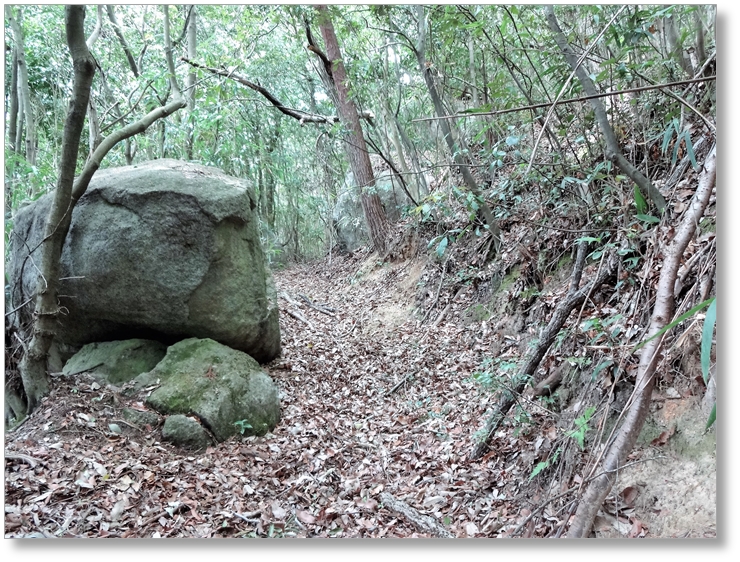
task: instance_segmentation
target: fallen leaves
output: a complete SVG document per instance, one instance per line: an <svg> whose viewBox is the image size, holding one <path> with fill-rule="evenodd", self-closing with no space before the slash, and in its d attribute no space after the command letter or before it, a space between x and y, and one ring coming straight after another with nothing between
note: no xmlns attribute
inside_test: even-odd
<svg viewBox="0 0 740 562"><path fill-rule="evenodd" d="M558 436L552 421L532 415L532 432L515 434L509 425L496 434L490 454L473 464L467 458L492 397L472 377L484 357L491 354L491 338L480 337L480 323L462 327L451 313L435 328L396 311L412 309L417 282L408 264L362 269L361 256L335 259L332 265L297 266L275 276L285 305L296 315L281 314L283 356L266 367L280 388L282 420L273 432L261 437L235 438L194 456L161 443L155 427L138 428L118 422L121 407L147 410L136 397L125 404L116 391L84 377L56 379L53 392L25 425L6 437L6 537L43 533L52 536L99 537L402 537L431 535L383 504L382 495L389 493L454 537L501 536L511 533L521 520L522 489L536 461ZM559 520L554 516L527 524L526 535L545 536ZM628 519L621 528L642 537L645 527ZM514 340L505 352L514 355L519 342ZM465 306L455 301L457 313ZM364 280L356 274L367 269Z"/></svg>

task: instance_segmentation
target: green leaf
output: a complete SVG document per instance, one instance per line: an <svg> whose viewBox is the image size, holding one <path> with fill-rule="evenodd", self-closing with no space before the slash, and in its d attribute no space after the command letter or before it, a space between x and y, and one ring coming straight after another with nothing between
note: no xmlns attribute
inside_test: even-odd
<svg viewBox="0 0 740 562"><path fill-rule="evenodd" d="M119 425L114 423L110 423L112 424L108 424L109 430L113 433L119 435L123 432L122 431Z"/></svg>
<svg viewBox="0 0 740 562"><path fill-rule="evenodd" d="M592 374L592 381L595 381L599 373L604 369L609 366L613 364L614 361L612 359L609 359L602 361L594 370Z"/></svg>
<svg viewBox="0 0 740 562"><path fill-rule="evenodd" d="M645 222L652 223L659 223L660 219L656 217L650 215L642 214L635 214L636 218Z"/></svg>
<svg viewBox="0 0 740 562"><path fill-rule="evenodd" d="M549 461L542 461L537 464L534 468L532 472L529 477L530 481L549 465Z"/></svg>
<svg viewBox="0 0 740 562"><path fill-rule="evenodd" d="M712 303L714 301L714 297L697 305L663 328L649 338L636 345L632 352L635 352L654 339L661 336L664 333L675 326Z"/></svg>
<svg viewBox="0 0 740 562"><path fill-rule="evenodd" d="M436 249L437 256L441 258L443 256L448 244L448 238L444 235Z"/></svg>
<svg viewBox="0 0 740 562"><path fill-rule="evenodd" d="M638 213L642 214L646 214L648 210L648 206L647 202L640 191L639 187L635 183L633 190L634 193L635 203Z"/></svg>
<svg viewBox="0 0 740 562"><path fill-rule="evenodd" d="M716 401L715 403L707 421L707 423L705 429L707 430L715 423L716 419Z"/></svg>
<svg viewBox="0 0 740 562"><path fill-rule="evenodd" d="M716 298L713 298L711 303L707 311L704 323L702 336L701 349L701 363L702 373L705 385L708 381L711 348L716 316Z"/></svg>
<svg viewBox="0 0 740 562"><path fill-rule="evenodd" d="M689 132L685 130L684 137L688 154L692 164L693 168L698 171L699 168L696 160L694 151Z"/></svg>

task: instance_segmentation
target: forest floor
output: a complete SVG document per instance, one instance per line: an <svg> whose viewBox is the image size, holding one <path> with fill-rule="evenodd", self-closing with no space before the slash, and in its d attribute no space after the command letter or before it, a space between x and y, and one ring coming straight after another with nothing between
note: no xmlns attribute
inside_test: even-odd
<svg viewBox="0 0 740 562"><path fill-rule="evenodd" d="M494 396L472 376L491 351L475 324L466 326L454 312L437 325L421 322L412 312L425 263L419 259L382 265L363 252L290 268L276 274L281 312L282 356L265 367L279 386L283 418L273 432L263 437L237 437L199 453L185 453L161 442L157 428L138 428L122 423L120 409L131 404L112 387L102 387L92 379L55 377L52 393L26 422L5 437L5 537L432 537L437 531L419 525L421 513L432 517L438 527L455 537L556 536L565 528L570 510L543 504L545 482L529 478L555 428L551 416L534 408L527 424L512 423L494 436L490 452L477 462L468 459ZM715 536L713 451L694 468L666 453L657 472L676 473L671 461L684 469L698 499L681 511L688 498L682 485L651 492L633 485L616 490L629 505L616 516L604 514L596 525L597 536ZM410 516L390 507L387 494L413 509ZM459 292L451 310L467 308L466 294ZM644 447L631 458L638 459L655 453L655 447ZM674 517L674 525L662 527L654 521ZM109 432L111 422L122 426L121 435ZM655 480L655 472L641 478Z"/></svg>

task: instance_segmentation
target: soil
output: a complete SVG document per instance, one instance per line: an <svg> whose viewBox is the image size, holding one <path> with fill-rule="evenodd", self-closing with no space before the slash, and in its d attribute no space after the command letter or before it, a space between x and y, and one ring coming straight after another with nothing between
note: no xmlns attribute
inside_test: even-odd
<svg viewBox="0 0 740 562"><path fill-rule="evenodd" d="M544 505L551 475L531 476L535 466L547 456L547 446L556 438L556 413L527 401L527 418L510 418L492 441L490 452L477 462L468 459L495 395L475 378L486 358L519 353L511 326L523 320L511 312L497 334L493 328L502 318L471 318L471 307L487 305L472 286L454 296L443 292L427 322L420 321L426 310L418 307L420 292L433 298L438 285L421 258L393 264L379 264L376 257L362 252L277 272L276 285L292 299L280 299L283 355L264 367L280 387L282 418L275 430L263 437L237 437L198 453L177 450L162 442L159 426L126 424L122 416L123 407L145 408L121 396L115 387L103 387L84 376L54 378L53 392L27 421L5 436L5 537L430 537L410 518L383 505L381 497L386 492L424 516L428 515L455 537L558 536L567 526L569 512L562 501ZM629 498L614 515L603 511L594 529L598 537L715 537L716 524L715 432L703 433L706 416L685 385L678 390L660 392L645 436L613 490ZM448 303L450 312L434 327L433 320Z"/></svg>

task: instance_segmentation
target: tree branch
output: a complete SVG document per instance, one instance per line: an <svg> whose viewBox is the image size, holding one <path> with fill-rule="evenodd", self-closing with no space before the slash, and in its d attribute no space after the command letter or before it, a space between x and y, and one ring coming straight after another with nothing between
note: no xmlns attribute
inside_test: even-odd
<svg viewBox="0 0 740 562"><path fill-rule="evenodd" d="M181 57L181 60L194 67L205 70L213 74L225 77L234 80L243 85L259 93L264 97L275 107L284 114L289 116L303 123L320 123L333 124L338 122L338 118L333 116L326 116L309 113L287 107L284 105L267 90L263 87L231 71L206 66L193 61L185 57Z"/></svg>

